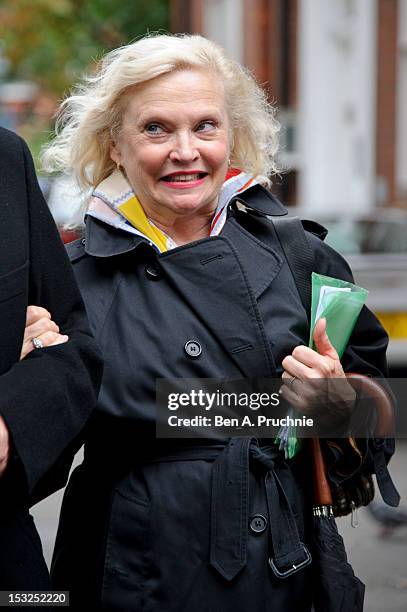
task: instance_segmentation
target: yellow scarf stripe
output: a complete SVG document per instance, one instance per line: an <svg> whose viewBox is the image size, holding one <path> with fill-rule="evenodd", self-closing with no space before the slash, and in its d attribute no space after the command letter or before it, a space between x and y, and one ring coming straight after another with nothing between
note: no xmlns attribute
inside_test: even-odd
<svg viewBox="0 0 407 612"><path fill-rule="evenodd" d="M132 196L123 204L117 207L120 212L131 224L134 227L144 234L147 238L151 239L156 246L163 252L167 251L167 239L164 233L150 223L139 201L136 196Z"/></svg>

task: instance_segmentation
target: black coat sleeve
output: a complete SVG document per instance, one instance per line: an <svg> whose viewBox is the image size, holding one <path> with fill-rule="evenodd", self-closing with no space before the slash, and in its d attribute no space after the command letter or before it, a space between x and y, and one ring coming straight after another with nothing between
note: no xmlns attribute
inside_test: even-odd
<svg viewBox="0 0 407 612"><path fill-rule="evenodd" d="M388 375L386 356L386 352L388 344L388 335L376 317L367 307L363 306L342 358L341 362L345 372L354 372L375 377L382 377ZM318 273L354 283L353 275L347 262L342 256L329 246L314 236L309 234L314 245L316 268Z"/></svg>
<svg viewBox="0 0 407 612"><path fill-rule="evenodd" d="M65 485L73 455L82 443L81 433L96 401L102 373L102 364L96 344L89 330L85 309L66 252L37 182L31 156L25 144L21 140L22 152L22 161L25 165L25 172L29 220L29 259L30 265L28 303L46 308L60 328L61 332L69 335L69 341L61 345L35 350L0 377L0 413L4 418L11 434L13 449L13 457L0 484L10 483L13 491L13 479L22 475L25 483L25 494L30 495L32 501L36 501Z"/></svg>
<svg viewBox="0 0 407 612"><path fill-rule="evenodd" d="M394 452L395 448L394 438L379 439L371 437L368 428L365 437L356 439L342 438L327 443L326 456L329 467L328 475L333 482L340 483L353 477L362 472L366 474L376 473L378 485L384 500L391 505L398 505L398 494L392 482L386 466ZM382 378L388 376L386 353L388 342L388 335L373 313L364 305L360 314L341 360L345 372L353 372L373 377ZM316 256L316 265L318 273L348 281L354 282L353 276L349 266L343 257L330 247L312 235ZM360 401L365 402L368 408L371 404L368 397ZM385 381L382 381L391 398L392 394Z"/></svg>

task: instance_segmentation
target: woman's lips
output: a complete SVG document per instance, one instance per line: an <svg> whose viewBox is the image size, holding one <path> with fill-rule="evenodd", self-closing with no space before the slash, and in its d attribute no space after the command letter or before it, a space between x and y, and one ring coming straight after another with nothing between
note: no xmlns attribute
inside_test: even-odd
<svg viewBox="0 0 407 612"><path fill-rule="evenodd" d="M186 189L195 187L201 185L208 174L204 172L196 172L184 173L178 172L162 177L160 180L167 186L174 189Z"/></svg>

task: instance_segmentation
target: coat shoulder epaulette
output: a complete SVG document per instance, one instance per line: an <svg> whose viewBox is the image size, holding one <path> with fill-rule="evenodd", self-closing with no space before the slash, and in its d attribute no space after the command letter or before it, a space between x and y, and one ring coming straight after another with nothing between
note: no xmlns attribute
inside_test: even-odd
<svg viewBox="0 0 407 612"><path fill-rule="evenodd" d="M329 231L323 226L317 222L310 220L305 219L301 219L301 222L305 231L307 231L313 234L319 238L323 241L326 237Z"/></svg>
<svg viewBox="0 0 407 612"><path fill-rule="evenodd" d="M77 261L86 255L85 248L85 238L80 238L76 240L67 244L66 246L66 250L71 263L73 263Z"/></svg>

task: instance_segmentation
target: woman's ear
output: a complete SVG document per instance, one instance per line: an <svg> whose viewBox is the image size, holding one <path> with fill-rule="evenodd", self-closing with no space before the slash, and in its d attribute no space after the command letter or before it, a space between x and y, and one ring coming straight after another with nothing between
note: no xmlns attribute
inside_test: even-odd
<svg viewBox="0 0 407 612"><path fill-rule="evenodd" d="M110 145L110 157L116 164L116 165L120 164L121 157L116 144L112 141Z"/></svg>

